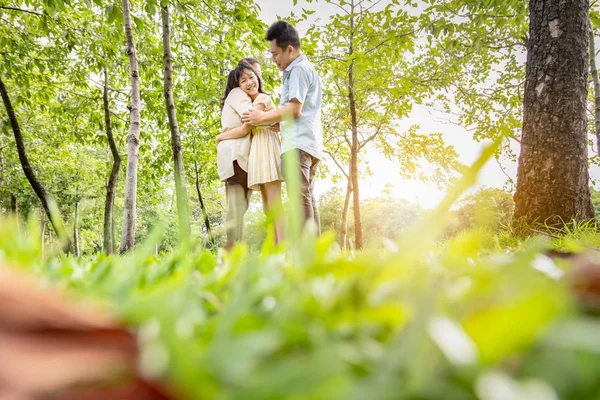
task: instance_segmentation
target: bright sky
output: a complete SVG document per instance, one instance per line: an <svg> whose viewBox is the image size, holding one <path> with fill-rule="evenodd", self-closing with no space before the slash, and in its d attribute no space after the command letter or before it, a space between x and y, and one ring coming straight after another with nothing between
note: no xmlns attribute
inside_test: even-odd
<svg viewBox="0 0 600 400"><path fill-rule="evenodd" d="M369 177L362 179L360 185L362 198L375 197L381 194L387 185L391 190L391 196L400 197L418 203L427 208L432 208L444 197L444 191L437 188L435 184L422 182L417 180L403 180L398 173L400 165L386 159L375 151L371 151L365 155L373 174ZM406 120L400 122L402 126L420 125L420 133L442 133L447 144L454 146L462 163L469 165L479 156L484 145L473 140L472 135L462 127L447 122L448 117L423 106L416 105L411 114ZM320 18L321 23L340 10L334 6L321 1L315 4L309 4L304 0L298 0L297 5L293 6L293 0L255 0L261 9L260 17L269 25L280 17L284 18L293 12L300 16L303 8L317 11L311 17L311 23ZM508 179L507 175L516 182L517 164L506 160L502 162L503 169L493 159L484 168L480 174L477 187L484 186L500 188L507 185ZM315 189L317 197L326 191L334 185L330 180L320 179L316 184ZM593 179L600 180L600 168L594 165L590 171ZM309 24L304 24L297 26L301 39ZM331 161L325 160L331 164L331 171L336 168ZM345 184L339 184L345 191ZM518 148L514 148L515 152L519 154ZM384 0L383 5L388 2Z"/></svg>

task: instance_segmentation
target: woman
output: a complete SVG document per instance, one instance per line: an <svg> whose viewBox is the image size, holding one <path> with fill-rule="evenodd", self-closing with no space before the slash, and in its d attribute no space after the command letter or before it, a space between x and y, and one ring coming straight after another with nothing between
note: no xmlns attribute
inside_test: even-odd
<svg viewBox="0 0 600 400"><path fill-rule="evenodd" d="M235 236L228 233L228 243L229 247L236 241L241 239L241 232L243 225L243 215L247 209L249 189L261 191L265 212L272 210L281 203L281 183L283 179L280 166L281 146L278 130L267 126L254 127L241 123L241 114L251 108L267 111L275 108L269 96L263 92L261 76L247 61L242 60L229 76L223 100L222 127L224 132L216 137L218 160L234 164L222 166L229 172L221 175L221 179L227 181L228 191L228 223L233 224L236 230ZM275 223L275 243L283 241L283 227L279 217ZM251 139L247 158L232 149L246 150L248 139ZM237 113L237 121L234 117L233 112ZM245 189L242 196L241 192L240 187ZM229 201L232 196L237 200ZM240 193L232 194L235 190ZM238 200L245 199L245 203ZM230 174L234 177L232 181Z"/></svg>

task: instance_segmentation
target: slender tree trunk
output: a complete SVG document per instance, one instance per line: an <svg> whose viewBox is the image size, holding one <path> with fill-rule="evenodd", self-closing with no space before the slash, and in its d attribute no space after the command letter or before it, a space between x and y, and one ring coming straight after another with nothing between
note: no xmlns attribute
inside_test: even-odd
<svg viewBox="0 0 600 400"><path fill-rule="evenodd" d="M198 169L197 162L194 163L195 169L195 184L198 197L201 209L202 214L204 219L204 222L209 240L209 244L213 247L215 246L214 238L212 232L208 215L201 193L199 181L199 173Z"/></svg>
<svg viewBox="0 0 600 400"><path fill-rule="evenodd" d="M597 150L600 155L600 81L597 68L595 56L596 56L594 37L594 31L590 20L589 25L590 26L589 33L589 48L590 70L592 77L593 84L594 90L594 104L595 131Z"/></svg>
<svg viewBox="0 0 600 400"><path fill-rule="evenodd" d="M4 158L3 149L4 148L0 147L0 189L4 184Z"/></svg>
<svg viewBox="0 0 600 400"><path fill-rule="evenodd" d="M16 196L13 194L11 194L11 215L16 218L18 218L19 214L18 203Z"/></svg>
<svg viewBox="0 0 600 400"><path fill-rule="evenodd" d="M105 129L109 145L113 160L110 177L107 183L107 189L105 202L104 219L104 238L103 249L106 254L114 253L115 249L115 240L114 231L112 224L114 220L113 216L114 212L114 202L116 191L116 186L121 163L121 159L117 149L112 131L112 126L110 117L110 113L108 89L109 85L108 80L108 71L106 65L104 68L104 78L103 99L105 123Z"/></svg>
<svg viewBox="0 0 600 400"><path fill-rule="evenodd" d="M132 31L132 27L128 0L122 0L124 24L127 44L127 52L130 62L131 88L130 125L130 129L128 139L128 152L126 176L124 209L123 228L120 252L124 253L133 248L135 244L136 212L137 180L139 153L140 121L140 97L139 74L138 64L135 45Z"/></svg>
<svg viewBox="0 0 600 400"><path fill-rule="evenodd" d="M45 244L45 240L46 222L45 213L42 207L40 210L40 241L41 245L42 257L44 256Z"/></svg>
<svg viewBox="0 0 600 400"><path fill-rule="evenodd" d="M588 47L588 0L561 1L557 0L530 0L530 36L528 48L524 102L524 119L518 170L518 178L515 196L515 220L530 224L537 223L560 226L573 220L594 220L594 210L590 198L587 146Z"/></svg>
<svg viewBox="0 0 600 400"><path fill-rule="evenodd" d="M80 202L78 199L75 205L74 219L73 232L73 252L78 258L80 255L79 231L78 226L79 228L79 210Z"/></svg>
<svg viewBox="0 0 600 400"><path fill-rule="evenodd" d="M357 115L354 88L354 60L352 60L349 67L348 72L349 93L348 93L351 117L352 136L351 143L350 172L353 194L354 225L355 235L355 247L360 250L363 246L363 236L360 209L360 200L358 180L358 132ZM354 50L353 42L354 36L354 11L355 7L354 0L351 3L350 28L350 40L349 57L352 57Z"/></svg>
<svg viewBox="0 0 600 400"><path fill-rule="evenodd" d="M19 159L24 172L29 182L40 201L51 222L52 225L58 236L68 242L69 240L65 233L62 222L59 215L51 211L49 201L53 201L52 195L48 194L43 186L37 179L28 159L18 121L6 89L3 82L0 77L0 93L6 109L16 142Z"/></svg>
<svg viewBox="0 0 600 400"><path fill-rule="evenodd" d="M116 237L117 237L116 230L115 218L115 214L114 211L112 215L111 226L111 231L112 229L111 236L111 253L114 254L117 252L117 248Z"/></svg>
<svg viewBox="0 0 600 400"><path fill-rule="evenodd" d="M163 6L161 12L163 35L164 77L164 93L166 109L171 133L171 140L174 164L174 170L179 223L180 241L182 242L188 239L190 233L187 188L185 182L185 173L181 147L180 136L176 112L173 95L172 72L172 56L170 42L169 11L167 6Z"/></svg>
<svg viewBox="0 0 600 400"><path fill-rule="evenodd" d="M340 226L340 246L343 248L347 248L347 224L349 212L351 195L352 195L352 182L349 176L348 178L344 204L342 212L342 216Z"/></svg>

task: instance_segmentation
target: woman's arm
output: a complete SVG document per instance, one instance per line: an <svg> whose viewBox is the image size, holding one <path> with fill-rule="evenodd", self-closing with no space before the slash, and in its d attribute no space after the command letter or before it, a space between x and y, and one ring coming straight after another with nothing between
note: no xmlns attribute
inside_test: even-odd
<svg viewBox="0 0 600 400"><path fill-rule="evenodd" d="M243 124L237 127L227 130L218 135L215 140L217 145L224 140L234 139L242 137L248 134L252 130L253 126L247 124ZM266 107L264 104L260 103L253 107L259 110L264 111Z"/></svg>
<svg viewBox="0 0 600 400"><path fill-rule="evenodd" d="M266 105L263 103L259 103L253 106L253 108L257 110L264 111L266 109Z"/></svg>
<svg viewBox="0 0 600 400"><path fill-rule="evenodd" d="M243 124L237 127L227 130L218 135L215 140L217 145L224 140L234 139L242 137L251 132L252 126L247 124Z"/></svg>

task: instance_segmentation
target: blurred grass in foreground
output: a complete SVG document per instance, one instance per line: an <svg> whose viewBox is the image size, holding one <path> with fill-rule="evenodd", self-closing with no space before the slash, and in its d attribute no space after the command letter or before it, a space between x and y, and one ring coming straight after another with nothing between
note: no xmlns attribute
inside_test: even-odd
<svg viewBox="0 0 600 400"><path fill-rule="evenodd" d="M251 254L243 244L221 257L190 243L165 256L157 258L152 252L161 235L160 227L135 253L122 257L101 255L83 258L61 255L43 257L35 224L18 228L15 220L0 221L0 257L2 264L25 270L83 300L103 304L127 323L138 327L143 353L140 367L148 377L167 377L177 390L190 399L453 399L507 400L600 399L600 319L580 313L568 289L569 261L551 259L544 254L550 249L580 252L600 242L600 235L590 227L582 227L555 238L543 237L520 241L510 236L497 237L475 229L443 243L438 242L451 204L470 185L499 142L489 148L450 193L440 207L386 248L354 253L341 253L331 232L317 237L309 231L291 233L295 243L276 247L268 239L261 254Z"/></svg>

